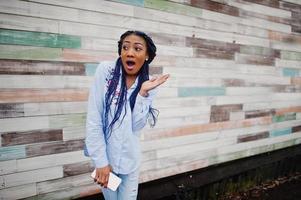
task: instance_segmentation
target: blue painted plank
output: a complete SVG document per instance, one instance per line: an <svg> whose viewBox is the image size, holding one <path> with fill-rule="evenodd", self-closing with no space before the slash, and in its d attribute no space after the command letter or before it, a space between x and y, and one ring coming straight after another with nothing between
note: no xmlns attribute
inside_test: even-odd
<svg viewBox="0 0 301 200"><path fill-rule="evenodd" d="M144 7L144 0L113 0L113 1L127 4L131 5L136 6Z"/></svg>
<svg viewBox="0 0 301 200"><path fill-rule="evenodd" d="M282 72L283 72L283 76L288 77L297 77L301 74L300 73L298 69L284 68Z"/></svg>
<svg viewBox="0 0 301 200"><path fill-rule="evenodd" d="M291 134L292 132L292 128L282 128L284 129L271 130L270 133L270 137L275 137L284 135Z"/></svg>
<svg viewBox="0 0 301 200"><path fill-rule="evenodd" d="M10 160L14 159L25 158L26 156L26 150L24 145L19 145L17 146L5 147L1 147L0 150L0 161Z"/></svg>
<svg viewBox="0 0 301 200"><path fill-rule="evenodd" d="M84 63L85 69L85 74L88 76L94 76L95 73L98 65L97 63L86 63L85 65Z"/></svg>

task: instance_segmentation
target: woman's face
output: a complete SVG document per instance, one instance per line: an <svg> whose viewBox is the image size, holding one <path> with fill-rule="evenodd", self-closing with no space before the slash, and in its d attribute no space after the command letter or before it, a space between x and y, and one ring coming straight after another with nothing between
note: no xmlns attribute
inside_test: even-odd
<svg viewBox="0 0 301 200"><path fill-rule="evenodd" d="M147 47L145 40L141 37L133 34L126 37L125 37L122 44L121 55L121 60L127 75L133 76L137 76L139 71L144 63L147 58L148 60Z"/></svg>

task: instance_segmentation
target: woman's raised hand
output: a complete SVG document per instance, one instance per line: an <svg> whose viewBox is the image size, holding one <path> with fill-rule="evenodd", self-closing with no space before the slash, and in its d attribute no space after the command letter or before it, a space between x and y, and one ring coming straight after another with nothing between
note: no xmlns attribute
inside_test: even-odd
<svg viewBox="0 0 301 200"><path fill-rule="evenodd" d="M146 81L143 83L139 92L140 95L145 97L148 96L148 91L149 91L157 87L162 84L168 79L170 75L168 74L164 74L166 75L161 75L157 77L153 77L153 78L147 81Z"/></svg>

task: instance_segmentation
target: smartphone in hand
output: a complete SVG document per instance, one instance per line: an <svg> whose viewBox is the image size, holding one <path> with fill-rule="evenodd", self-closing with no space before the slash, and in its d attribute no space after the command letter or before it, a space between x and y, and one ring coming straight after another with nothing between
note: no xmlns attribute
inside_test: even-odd
<svg viewBox="0 0 301 200"><path fill-rule="evenodd" d="M120 178L116 175L114 173L110 172L109 177L108 183L107 187L113 191L116 191L118 187L122 181L121 178ZM91 177L94 179L96 175L96 169L91 173Z"/></svg>

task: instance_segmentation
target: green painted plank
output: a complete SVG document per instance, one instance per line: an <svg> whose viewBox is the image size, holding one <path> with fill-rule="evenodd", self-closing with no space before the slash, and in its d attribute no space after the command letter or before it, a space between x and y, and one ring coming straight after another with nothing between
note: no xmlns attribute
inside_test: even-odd
<svg viewBox="0 0 301 200"><path fill-rule="evenodd" d="M219 87L181 87L179 88L178 89L178 96L181 97L199 96L216 96L225 95L225 88Z"/></svg>
<svg viewBox="0 0 301 200"><path fill-rule="evenodd" d="M278 53L276 50L268 48L256 46L251 46L241 45L240 48L240 53L247 54L258 55L262 55L274 57L277 55L275 54L279 54L279 50Z"/></svg>
<svg viewBox="0 0 301 200"><path fill-rule="evenodd" d="M298 69L285 68L284 67L282 71L283 75L283 76L288 77L296 77L300 76L300 73Z"/></svg>
<svg viewBox="0 0 301 200"><path fill-rule="evenodd" d="M71 114L63 115L49 116L49 124L50 128L60 128L69 127L80 126L84 126L86 121L86 113L82 113L84 114Z"/></svg>
<svg viewBox="0 0 301 200"><path fill-rule="evenodd" d="M275 137L284 135L291 134L292 132L292 128L284 128L282 129L272 130L268 133L270 133L269 137Z"/></svg>
<svg viewBox="0 0 301 200"><path fill-rule="evenodd" d="M5 147L1 147L0 150L0 161L9 160L15 159L24 158L26 157L26 153L25 146L23 145L19 145L17 146Z"/></svg>
<svg viewBox="0 0 301 200"><path fill-rule="evenodd" d="M296 113L289 113L287 114L275 116L273 116L272 121L275 123L287 121L292 120L296 120Z"/></svg>
<svg viewBox="0 0 301 200"><path fill-rule="evenodd" d="M164 0L146 0L144 1L144 5L146 8L150 8L164 11L173 13L186 15L196 17L200 17L202 16L202 12L201 9L190 6L172 2Z"/></svg>
<svg viewBox="0 0 301 200"><path fill-rule="evenodd" d="M85 69L85 74L88 76L94 76L95 73L98 65L98 63L86 63L85 65L84 63Z"/></svg>
<svg viewBox="0 0 301 200"><path fill-rule="evenodd" d="M113 0L113 1L127 4L135 6L138 6L143 7L144 5L144 0Z"/></svg>
<svg viewBox="0 0 301 200"><path fill-rule="evenodd" d="M51 47L56 48L80 48L81 46L81 38L77 36L66 35L62 34L46 33L41 32L21 31L12 30L0 29L0 44L26 45L33 46Z"/></svg>
<svg viewBox="0 0 301 200"><path fill-rule="evenodd" d="M62 49L56 48L36 47L25 46L7 45L0 45L0 58L3 59L11 59L38 60L55 60L61 57L62 57Z"/></svg>
<svg viewBox="0 0 301 200"><path fill-rule="evenodd" d="M282 50L280 56L281 54L281 59L292 60L301 60L301 52L295 52Z"/></svg>

